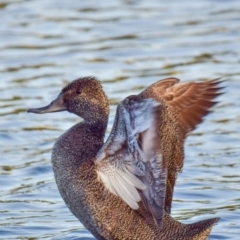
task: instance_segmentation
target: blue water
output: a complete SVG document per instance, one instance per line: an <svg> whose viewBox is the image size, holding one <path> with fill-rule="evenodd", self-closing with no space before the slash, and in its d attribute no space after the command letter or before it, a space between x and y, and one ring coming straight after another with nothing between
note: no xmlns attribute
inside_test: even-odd
<svg viewBox="0 0 240 240"><path fill-rule="evenodd" d="M186 142L186 159L183 173L179 175L175 190L172 214L177 220L188 223L213 217L221 217L220 222L213 228L210 239L239 239L240 229L240 70L240 1L162 1L152 0L148 1L120 0L113 1L33 0L0 0L0 154L0 239L52 239L56 240L79 239L94 239L91 235L69 211L62 201L55 184L50 161L52 147L57 138L80 119L66 112L44 115L26 114L26 108L43 106L51 102L68 82L81 76L92 75L97 76L102 82L111 106L108 133L111 129L115 113L116 104L126 96L137 93L159 79L172 76L179 78L183 81L203 80L221 77L226 81L221 85L226 86L225 94L218 98L219 104L213 108L213 112L189 137Z"/></svg>

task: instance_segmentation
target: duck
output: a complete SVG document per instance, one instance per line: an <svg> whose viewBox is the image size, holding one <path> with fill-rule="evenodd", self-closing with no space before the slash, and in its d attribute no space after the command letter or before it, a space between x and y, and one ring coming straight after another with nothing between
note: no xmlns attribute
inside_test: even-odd
<svg viewBox="0 0 240 240"><path fill-rule="evenodd" d="M29 113L42 114L63 111L67 111L74 114L83 119L60 136L54 145L52 151L52 163L54 175L58 189L65 203L72 213L92 234L96 239L107 240L127 239L132 240L160 239L165 240L200 240L207 239L213 226L218 222L219 218L213 218L189 224L184 224L174 219L170 214L174 189L178 173L182 171L184 160L184 142L187 136L203 119L209 112L211 107L216 103L215 98L221 94L220 79L197 82L182 82L176 78L167 78L154 83L137 95L131 95L118 104L114 123L110 134L104 143L109 114L109 102L100 82L96 77L86 76L73 81L63 88L55 100L45 107L27 109Z"/></svg>

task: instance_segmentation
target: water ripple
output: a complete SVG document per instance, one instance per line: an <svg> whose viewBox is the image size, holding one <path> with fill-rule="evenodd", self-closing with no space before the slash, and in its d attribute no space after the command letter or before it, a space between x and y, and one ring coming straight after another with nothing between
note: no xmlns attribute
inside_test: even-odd
<svg viewBox="0 0 240 240"><path fill-rule="evenodd" d="M213 229L210 239L238 239L239 234L240 194L240 162L240 113L239 109L240 95L239 67L240 59L240 24L239 20L240 2L236 0L224 1L204 0L192 2L175 0L170 3L155 0L147 1L122 0L112 1L88 1L8 0L0 0L0 15L2 24L0 28L0 70L1 74L0 95L0 149L1 153L0 170L0 239L94 239L91 235L70 213L60 197L54 180L50 162L52 146L58 137L79 120L73 114L61 113L35 116L26 114L26 108L47 105L56 97L62 87L72 80L81 76L92 75L96 76L101 80L108 95L111 110L107 134L112 126L117 104L126 96L138 93L158 79L171 76L180 78L184 81L193 80L203 80L220 77L224 79L225 93L218 98L219 104L213 108L213 113L208 116L203 124L194 131L186 141L186 158L183 173L179 175L174 196L172 215L178 220L188 223L216 216L221 217L220 222Z"/></svg>

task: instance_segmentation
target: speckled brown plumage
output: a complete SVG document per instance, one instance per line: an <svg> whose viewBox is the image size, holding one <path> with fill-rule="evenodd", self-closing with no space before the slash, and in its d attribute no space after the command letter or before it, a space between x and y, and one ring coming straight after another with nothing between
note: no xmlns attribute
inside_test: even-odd
<svg viewBox="0 0 240 240"><path fill-rule="evenodd" d="M98 177L94 161L97 153L104 143L104 137L107 125L109 109L107 98L102 89L100 82L93 78L87 77L75 81L63 89L58 98L58 106L53 111L67 110L82 117L84 121L77 124L67 131L58 139L53 148L52 161L54 174L59 191L69 209L97 239L122 239L155 240L159 239L166 240L186 240L195 239L202 240L207 238L213 226L218 220L217 218L186 225L174 220L167 212L170 212L173 191L177 172L182 169L184 155L183 150L183 144L187 133L192 130L206 113L208 108L213 105L210 101L218 94L217 81L211 81L199 83L176 84L178 79L166 79L151 86L139 95L142 98L153 98L161 102L162 108L159 126L159 131L161 142L161 147L168 170L165 207L167 211L163 214L162 228L158 227L143 201L139 203L139 210L133 210L120 198L108 191ZM29 112L40 113L51 112L52 104L46 107L38 109L30 109ZM192 92L188 92L192 87ZM64 107L60 107L61 103Z"/></svg>

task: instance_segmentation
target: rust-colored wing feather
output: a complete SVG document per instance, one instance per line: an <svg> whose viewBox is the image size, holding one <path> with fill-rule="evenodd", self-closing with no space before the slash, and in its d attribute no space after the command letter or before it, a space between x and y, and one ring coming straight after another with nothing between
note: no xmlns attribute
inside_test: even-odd
<svg viewBox="0 0 240 240"><path fill-rule="evenodd" d="M196 125L202 122L204 116L209 113L209 110L216 102L212 100L222 93L218 92L223 88L219 87L220 80L218 79L202 82L195 82L179 83L179 79L175 78L167 78L154 83L139 95L143 98L153 98L162 104L162 114L159 125L159 130L162 146L161 145L168 171L165 205L165 210L170 213L173 192L177 174L182 169L184 160L184 151L183 147L185 138L189 132L195 129Z"/></svg>
<svg viewBox="0 0 240 240"><path fill-rule="evenodd" d="M140 94L146 98L153 98L159 101L164 100L168 106L170 106L177 115L177 119L180 126L185 136L191 131L195 129L196 125L202 122L202 118L209 112L209 108L218 102L211 101L222 93L218 92L223 88L218 86L222 81L216 79L204 82L190 82L177 84L180 80L176 78L168 78L159 81L155 83Z"/></svg>
<svg viewBox="0 0 240 240"><path fill-rule="evenodd" d="M209 108L218 103L212 100L222 93L218 92L223 88L218 86L220 82L219 79L209 81L205 82L201 82L193 83L195 82L179 84L175 85L167 90L166 95L162 95L165 100L169 100L169 95L173 96L171 100L167 102L174 110L177 113L178 117L179 124L181 127L185 136L191 131L195 129L196 125L202 122L203 117L209 112Z"/></svg>

